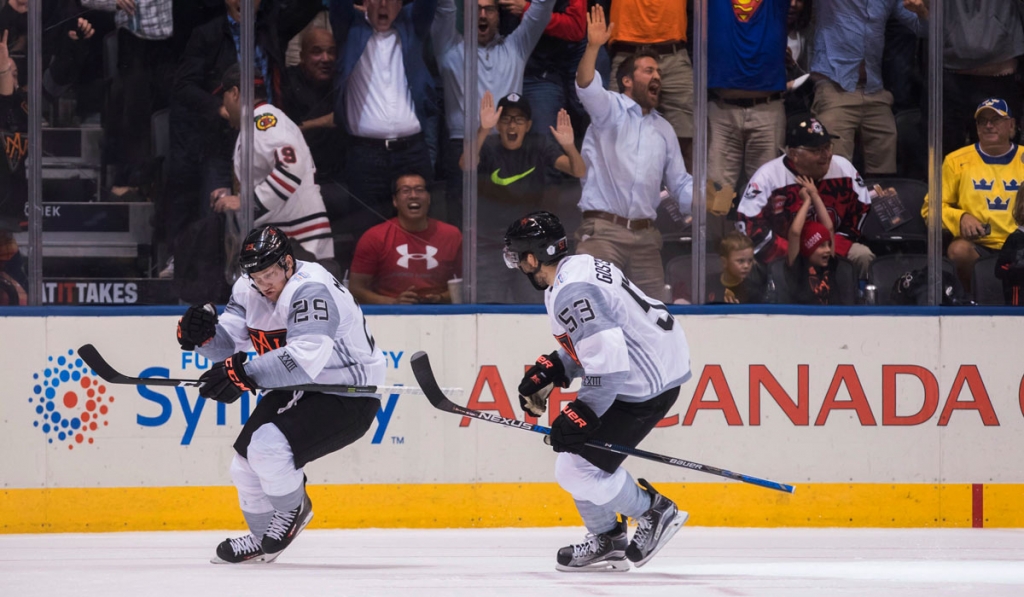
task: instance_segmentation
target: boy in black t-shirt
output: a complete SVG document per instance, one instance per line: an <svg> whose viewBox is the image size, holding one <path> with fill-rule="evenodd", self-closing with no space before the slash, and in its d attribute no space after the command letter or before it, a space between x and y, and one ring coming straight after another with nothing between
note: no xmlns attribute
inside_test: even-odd
<svg viewBox="0 0 1024 597"><path fill-rule="evenodd" d="M753 241L748 237L737 230L724 235L719 245L719 253L722 264L722 271L720 275L712 275L708 277L706 293L706 303L749 304L757 304L765 302L767 291L767 276L763 266L754 259Z"/></svg>
<svg viewBox="0 0 1024 597"><path fill-rule="evenodd" d="M834 303L837 262L833 250L834 225L813 181L800 175L797 179L802 187L799 192L803 202L794 218L788 234L788 285L797 304L812 304L829 305ZM813 204L817 220L807 220L808 212Z"/></svg>

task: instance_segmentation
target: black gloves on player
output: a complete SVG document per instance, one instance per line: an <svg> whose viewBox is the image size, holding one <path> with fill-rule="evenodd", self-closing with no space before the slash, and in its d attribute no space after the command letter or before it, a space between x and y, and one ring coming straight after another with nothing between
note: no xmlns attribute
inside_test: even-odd
<svg viewBox="0 0 1024 597"><path fill-rule="evenodd" d="M179 320L177 328L177 339L182 350L191 351L198 345L202 345L215 336L218 319L215 307L211 304L197 306L191 306Z"/></svg>
<svg viewBox="0 0 1024 597"><path fill-rule="evenodd" d="M202 384L199 389L200 395L206 398L225 403L231 404L240 397L242 393L253 390L256 386L255 382L246 373L244 369L244 363L248 355L244 352L238 352L221 362L214 364L211 369L202 375L199 380Z"/></svg>
<svg viewBox="0 0 1024 597"><path fill-rule="evenodd" d="M527 370L518 388L520 404L523 409L538 417L543 415L547 407L547 398L552 389L552 384L567 388L571 380L566 376L564 366L559 357L557 350L549 355L541 355L533 366Z"/></svg>
<svg viewBox="0 0 1024 597"><path fill-rule="evenodd" d="M601 425L600 419L591 408L579 400L576 400L567 404L561 413L552 423L550 437L550 443L555 452L566 452L579 453L585 444Z"/></svg>

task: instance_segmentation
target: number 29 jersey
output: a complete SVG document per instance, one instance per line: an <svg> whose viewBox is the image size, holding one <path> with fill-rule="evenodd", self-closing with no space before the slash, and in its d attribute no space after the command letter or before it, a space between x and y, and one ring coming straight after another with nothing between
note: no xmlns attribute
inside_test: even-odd
<svg viewBox="0 0 1024 597"><path fill-rule="evenodd" d="M650 298L628 280L615 265L588 255L575 255L563 259L559 264L554 282L545 293L545 302L553 334L560 345L583 371L585 390L590 379L617 373L610 378L623 380L616 390L618 400L629 402L642 402L684 382L690 377L690 355L685 333L663 303Z"/></svg>
<svg viewBox="0 0 1024 597"><path fill-rule="evenodd" d="M344 385L382 385L385 379L386 359L370 332L361 309L352 296L327 270L315 263L296 261L297 270L287 282L277 302L273 303L257 291L246 275L235 282L228 305L219 319L213 341L200 349L200 354L219 361L239 350L246 350L250 344L259 355L245 364L245 370L261 386L278 387L313 383Z"/></svg>

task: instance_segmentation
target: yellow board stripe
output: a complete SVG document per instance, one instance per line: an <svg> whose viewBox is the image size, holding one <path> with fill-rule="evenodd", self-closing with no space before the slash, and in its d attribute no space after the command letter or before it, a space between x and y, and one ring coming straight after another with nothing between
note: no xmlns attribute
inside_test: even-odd
<svg viewBox="0 0 1024 597"><path fill-rule="evenodd" d="M700 526L784 527L972 527L972 488L971 484L804 484L792 495L741 484L657 484L657 488L691 513L690 524ZM309 486L315 516L309 528L447 528L581 526L572 499L554 483L524 484L364 485ZM0 490L0 533L83 532L228 529L245 527L233 487L137 487L129 488L11 489ZM984 527L1024 527L1024 484L995 484L984 486Z"/></svg>

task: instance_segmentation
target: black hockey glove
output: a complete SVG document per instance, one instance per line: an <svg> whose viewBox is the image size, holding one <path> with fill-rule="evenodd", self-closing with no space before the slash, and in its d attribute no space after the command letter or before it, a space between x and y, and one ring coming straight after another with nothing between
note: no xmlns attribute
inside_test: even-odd
<svg viewBox="0 0 1024 597"><path fill-rule="evenodd" d="M177 328L177 339L182 350L191 351L195 349L197 345L202 345L215 336L218 319L216 310L212 303L200 306L191 306L179 320Z"/></svg>
<svg viewBox="0 0 1024 597"><path fill-rule="evenodd" d="M585 444L601 425L600 419L591 408L579 400L576 400L567 404L560 415L552 422L550 437L550 442L555 452L566 452L579 453Z"/></svg>
<svg viewBox="0 0 1024 597"><path fill-rule="evenodd" d="M256 386L255 382L247 375L244 369L244 363L248 355L244 352L238 352L224 361L214 364L211 369L202 375L199 380L202 384L199 390L202 397L229 404L237 400L244 392L253 390Z"/></svg>
<svg viewBox="0 0 1024 597"><path fill-rule="evenodd" d="M564 388L569 386L571 380L566 377L564 366L559 357L557 350L549 355L542 355L538 357L534 365L527 370L518 388L519 394L525 396L533 395L546 386L554 384Z"/></svg>

